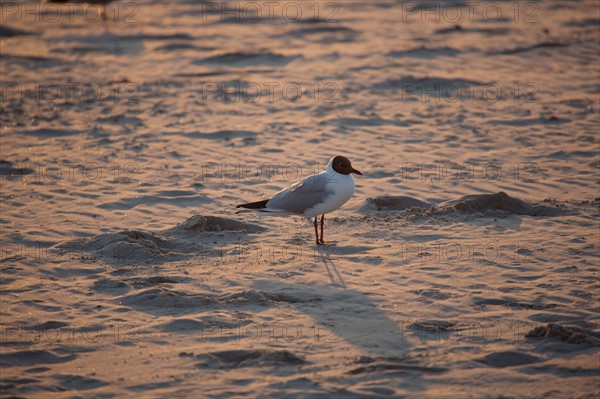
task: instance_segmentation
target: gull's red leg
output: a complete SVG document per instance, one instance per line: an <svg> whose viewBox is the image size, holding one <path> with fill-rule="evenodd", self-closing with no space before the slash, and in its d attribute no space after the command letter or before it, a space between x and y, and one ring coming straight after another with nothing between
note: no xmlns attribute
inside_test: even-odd
<svg viewBox="0 0 600 399"><path fill-rule="evenodd" d="M316 238L316 244L318 245L320 244L319 240L318 229L318 216L315 216L314 223L315 232Z"/></svg>
<svg viewBox="0 0 600 399"><path fill-rule="evenodd" d="M320 243L324 244L323 236L324 224L324 214L322 214L321 219L321 221L320 225L321 231Z"/></svg>

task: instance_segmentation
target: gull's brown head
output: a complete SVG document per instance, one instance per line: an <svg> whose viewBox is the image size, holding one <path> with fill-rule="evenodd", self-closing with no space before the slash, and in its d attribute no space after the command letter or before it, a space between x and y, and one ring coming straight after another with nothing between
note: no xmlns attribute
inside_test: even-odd
<svg viewBox="0 0 600 399"><path fill-rule="evenodd" d="M333 170L340 174L349 175L350 173L354 173L358 175L362 175L361 172L353 168L351 163L349 159L343 156L335 156L332 161Z"/></svg>

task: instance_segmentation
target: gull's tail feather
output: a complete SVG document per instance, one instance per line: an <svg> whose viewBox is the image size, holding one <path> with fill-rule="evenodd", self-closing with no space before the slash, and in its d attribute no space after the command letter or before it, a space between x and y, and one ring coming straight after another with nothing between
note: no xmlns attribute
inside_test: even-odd
<svg viewBox="0 0 600 399"><path fill-rule="evenodd" d="M235 207L237 208L256 209L258 210L261 209L265 209L267 206L267 202L270 200L261 200L263 201L258 201L250 203L238 205Z"/></svg>
<svg viewBox="0 0 600 399"><path fill-rule="evenodd" d="M254 212L258 212L259 214L286 215L291 214L291 212L279 209L273 209L267 207L267 202L270 200L261 200L263 201L258 201L250 203L238 205L237 204L236 208L245 208L240 210L236 211L236 214L241 213Z"/></svg>

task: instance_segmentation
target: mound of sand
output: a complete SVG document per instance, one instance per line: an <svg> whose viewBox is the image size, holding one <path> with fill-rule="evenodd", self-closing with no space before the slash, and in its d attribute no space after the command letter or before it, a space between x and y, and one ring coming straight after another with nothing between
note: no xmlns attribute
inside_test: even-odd
<svg viewBox="0 0 600 399"><path fill-rule="evenodd" d="M255 225L221 217L196 215L174 227L163 231L153 232L147 232L140 230L125 230L114 233L108 233L99 235L90 239L78 239L60 243L54 247L58 252L86 252L93 258L108 260L112 263L121 264L146 264L159 261L180 260L196 255L206 256L211 247L202 242L198 242L194 237L199 233L234 232L238 234L253 233L263 231L262 227Z"/></svg>
<svg viewBox="0 0 600 399"><path fill-rule="evenodd" d="M54 250L60 253L64 253L76 255L76 257L107 260L113 263L140 263L145 264L158 259L167 258L173 260L180 259L182 254L175 242L162 237L158 234L150 233L138 230L125 230L114 233L109 233L103 234L87 239L76 239L62 242L54 246Z"/></svg>
<svg viewBox="0 0 600 399"><path fill-rule="evenodd" d="M488 210L500 210L519 215L540 216L556 216L564 214L564 211L558 208L542 205L532 205L520 199L512 197L503 192L493 194L486 194L468 195L456 200L452 200L436 205L436 210L444 211L447 210L457 210L470 213Z"/></svg>
<svg viewBox="0 0 600 399"><path fill-rule="evenodd" d="M194 233L199 232L220 232L224 231L241 232L254 233L263 231L265 230L261 226L221 217L211 216L195 215L167 232L177 235L189 235L190 232Z"/></svg>
<svg viewBox="0 0 600 399"><path fill-rule="evenodd" d="M550 323L545 326L539 326L529 331L524 337L529 338L555 340L571 344L583 344L593 346L600 346L600 334L574 327L565 327L559 324Z"/></svg>
<svg viewBox="0 0 600 399"><path fill-rule="evenodd" d="M363 206L358 211L368 211L372 210L379 211L388 211L403 210L412 208L429 209L434 205L428 203L411 197L403 196L377 196L379 197L368 198Z"/></svg>
<svg viewBox="0 0 600 399"><path fill-rule="evenodd" d="M469 213L475 213L490 210L499 210L518 215L541 216L557 216L562 215L566 212L559 208L539 204L534 205L520 199L512 197L503 192L492 194L485 194L467 195L455 200L450 200L437 204L433 204L410 197L402 196L380 196L367 199L359 211L363 212L374 211L395 211L411 209L430 209L435 213L446 213L450 211L457 211Z"/></svg>
<svg viewBox="0 0 600 399"><path fill-rule="evenodd" d="M150 259L159 258L170 255L175 256L174 247L170 242L157 235L150 233L137 230L126 230L116 233L103 234L91 240L85 247L89 251L95 251L102 257L108 256L123 261L141 261Z"/></svg>

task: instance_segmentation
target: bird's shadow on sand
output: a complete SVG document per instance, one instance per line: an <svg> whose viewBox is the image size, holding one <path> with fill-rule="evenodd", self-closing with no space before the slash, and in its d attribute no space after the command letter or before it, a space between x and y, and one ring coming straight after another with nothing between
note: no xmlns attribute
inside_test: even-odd
<svg viewBox="0 0 600 399"><path fill-rule="evenodd" d="M335 263L336 263L334 257L338 252L339 248L335 243L329 243L328 245L320 246L316 247L315 252L315 259L323 264L330 280L332 285L337 285L343 288L347 288L343 278L337 269Z"/></svg>
<svg viewBox="0 0 600 399"><path fill-rule="evenodd" d="M251 319L259 320L264 312L269 309L269 319L273 320L274 314L272 310L280 310L279 315L285 319L277 322L296 323L296 318L289 314L289 307L294 308L295 313L302 313L313 320L314 336L308 343L308 350L312 352L338 348L345 343L357 349L362 356L341 365L350 375L363 374L365 378L381 375L382 371L397 374L399 378L410 378L410 386L416 389L423 389L422 375L432 373L445 373L447 369L428 366L412 354L407 332L401 323L394 321L369 294L347 287L336 268L327 260L332 276L340 282L336 285L324 284L297 284L276 280L256 280L249 286L226 294L202 293L192 293L154 286L135 292L129 292L115 299L120 305L130 309L147 313L168 320L165 328L184 317L183 321L191 323L198 319L208 322L214 317L219 318L226 314L234 315L240 312L249 315L256 313Z"/></svg>
<svg viewBox="0 0 600 399"><path fill-rule="evenodd" d="M311 301L301 301L293 305L295 309L305 314L314 320L324 341L332 343L343 341L358 349L364 356L348 366L353 368L347 372L351 374L380 375L382 371L395 374L400 378L410 378L411 382L410 387L419 390L423 389L424 383L422 379L423 374L447 372L445 368L427 366L413 356L407 333L402 324L393 320L366 293L346 287L335 267L327 260L326 265L340 282L334 286L313 284L309 286L271 280L259 280L252 283L255 289L268 292L276 292L300 298L311 298ZM320 342L315 338L314 346Z"/></svg>
<svg viewBox="0 0 600 399"><path fill-rule="evenodd" d="M372 250L389 247L389 244L377 246L369 245L364 245L360 246L354 245L339 245L335 242L330 242L328 245L316 246L314 252L314 260L317 262L322 263L332 285L347 288L346 284L342 276L336 267L336 263L339 263L337 257L353 255L364 255Z"/></svg>

